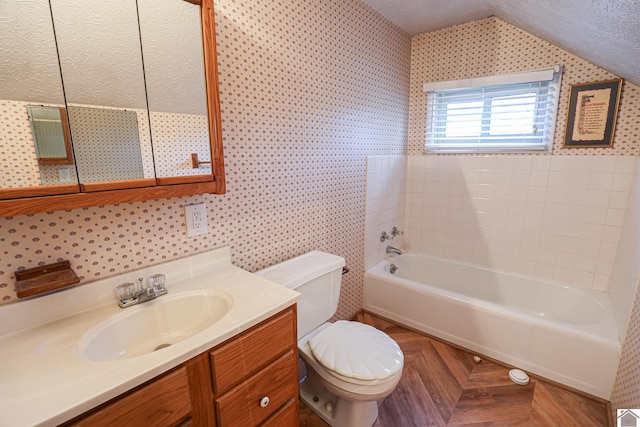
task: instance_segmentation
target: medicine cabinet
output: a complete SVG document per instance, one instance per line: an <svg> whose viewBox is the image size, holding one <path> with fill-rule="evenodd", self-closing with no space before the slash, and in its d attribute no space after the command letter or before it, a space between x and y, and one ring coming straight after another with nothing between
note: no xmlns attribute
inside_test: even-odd
<svg viewBox="0 0 640 427"><path fill-rule="evenodd" d="M3 9L0 25L0 125L3 129L0 142L0 217L207 193L225 194L225 185L216 55L213 0L113 0L88 4L80 0L23 0Z"/></svg>

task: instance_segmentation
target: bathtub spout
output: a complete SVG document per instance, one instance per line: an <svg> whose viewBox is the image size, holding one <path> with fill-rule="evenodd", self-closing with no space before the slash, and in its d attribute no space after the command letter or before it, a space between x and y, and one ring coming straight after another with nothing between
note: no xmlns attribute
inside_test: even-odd
<svg viewBox="0 0 640 427"><path fill-rule="evenodd" d="M389 245L388 245L386 249L386 253L389 254L403 255L401 250Z"/></svg>

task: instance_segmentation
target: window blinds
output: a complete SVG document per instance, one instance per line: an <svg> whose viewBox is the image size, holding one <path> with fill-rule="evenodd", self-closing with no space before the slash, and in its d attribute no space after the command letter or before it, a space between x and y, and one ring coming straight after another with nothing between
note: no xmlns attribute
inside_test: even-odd
<svg viewBox="0 0 640 427"><path fill-rule="evenodd" d="M475 152L545 151L549 149L553 139L559 94L561 71L560 65L548 69L471 79L425 84L424 88L428 93L426 150L430 152Z"/></svg>

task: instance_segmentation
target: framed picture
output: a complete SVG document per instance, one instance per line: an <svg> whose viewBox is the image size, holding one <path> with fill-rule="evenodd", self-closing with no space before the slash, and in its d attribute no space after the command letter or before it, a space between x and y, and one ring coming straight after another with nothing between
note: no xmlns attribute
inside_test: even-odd
<svg viewBox="0 0 640 427"><path fill-rule="evenodd" d="M592 83L571 85L564 146L566 148L605 147L612 147L613 139L623 79L612 80Z"/></svg>

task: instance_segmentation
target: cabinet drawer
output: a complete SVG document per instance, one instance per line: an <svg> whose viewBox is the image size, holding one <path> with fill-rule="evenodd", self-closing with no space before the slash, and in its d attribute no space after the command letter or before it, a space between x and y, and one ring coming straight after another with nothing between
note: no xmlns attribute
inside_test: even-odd
<svg viewBox="0 0 640 427"><path fill-rule="evenodd" d="M270 416L265 422L260 425L260 427L297 427L299 424L298 408L296 399L292 398L281 408Z"/></svg>
<svg viewBox="0 0 640 427"><path fill-rule="evenodd" d="M93 427L104 426L152 426L156 427L167 426L174 426L187 417L191 411L191 406L187 373L187 369L183 367L138 389L132 393L109 404L81 419L75 421L71 426L89 426Z"/></svg>
<svg viewBox="0 0 640 427"><path fill-rule="evenodd" d="M297 363L294 350L290 350L274 362L243 382L232 390L216 399L215 403L220 427L238 426L243 427L256 426L264 421L291 399L295 399L297 388L295 377ZM269 403L264 408L260 404L260 400L265 396L269 398Z"/></svg>
<svg viewBox="0 0 640 427"><path fill-rule="evenodd" d="M293 348L297 345L296 341L295 316L291 308L276 317L260 325L230 342L221 346L210 353L214 388L215 394L221 394L225 392L248 376L262 368L288 350Z"/></svg>

